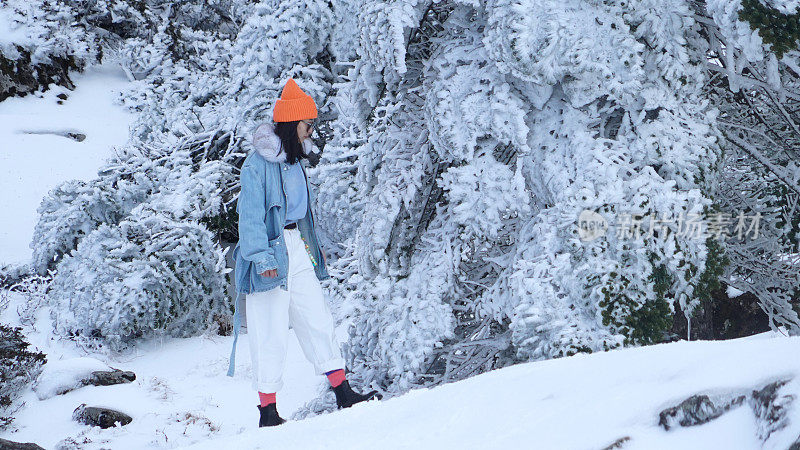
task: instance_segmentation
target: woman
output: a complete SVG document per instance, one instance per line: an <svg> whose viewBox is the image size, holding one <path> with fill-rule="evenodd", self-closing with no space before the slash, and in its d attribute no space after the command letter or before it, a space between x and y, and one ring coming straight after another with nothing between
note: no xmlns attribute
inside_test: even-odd
<svg viewBox="0 0 800 450"><path fill-rule="evenodd" d="M344 362L335 338L333 320L319 281L329 278L324 257L318 243L311 205L313 201L301 159L306 158L312 147L308 139L318 114L314 100L302 91L293 79L289 78L273 111L274 126L266 122L256 129L253 139L254 151L247 156L241 170L241 190L237 204L239 219L239 241L234 251L237 298L234 319L234 345L228 374L233 376L235 349L240 321L239 293L245 293L246 323L250 346L255 389L259 391L260 426L278 425L286 421L277 414L275 393L283 386L282 375L288 343L288 327L293 328L306 358L312 363L317 374L326 374L335 393L338 408L348 407L358 402L381 397L375 390L363 396L353 391L345 377Z"/></svg>

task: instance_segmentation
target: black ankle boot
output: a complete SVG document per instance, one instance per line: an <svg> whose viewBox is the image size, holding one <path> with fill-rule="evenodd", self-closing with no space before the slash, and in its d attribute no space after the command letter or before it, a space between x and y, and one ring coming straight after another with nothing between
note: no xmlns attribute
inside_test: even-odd
<svg viewBox="0 0 800 450"><path fill-rule="evenodd" d="M278 414L276 407L276 403L270 403L264 407L258 406L260 413L259 427L272 426L279 425L287 421L285 419L281 418Z"/></svg>
<svg viewBox="0 0 800 450"><path fill-rule="evenodd" d="M333 388L334 392L336 396L337 406L338 409L349 407L356 403L357 403L375 398L380 400L383 396L377 392L379 391L374 390L364 395L357 393L352 390L348 380L344 380L341 384Z"/></svg>

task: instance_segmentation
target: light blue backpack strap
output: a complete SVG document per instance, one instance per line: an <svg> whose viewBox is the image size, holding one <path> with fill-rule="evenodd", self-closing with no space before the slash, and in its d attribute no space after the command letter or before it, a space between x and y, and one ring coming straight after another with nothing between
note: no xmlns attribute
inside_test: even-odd
<svg viewBox="0 0 800 450"><path fill-rule="evenodd" d="M233 320L233 330L234 338L231 352L230 356L229 367L227 374L228 376L233 377L235 368L235 356L236 346L238 338L241 319L239 308L239 302L240 292L237 292L234 308L235 308Z"/></svg>

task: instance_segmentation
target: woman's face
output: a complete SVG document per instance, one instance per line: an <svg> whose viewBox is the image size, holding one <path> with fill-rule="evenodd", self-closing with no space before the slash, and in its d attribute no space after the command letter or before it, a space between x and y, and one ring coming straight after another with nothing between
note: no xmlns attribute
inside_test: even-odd
<svg viewBox="0 0 800 450"><path fill-rule="evenodd" d="M313 130L314 122L313 118L308 120L300 120L297 125L297 135L301 143L307 138L308 138Z"/></svg>

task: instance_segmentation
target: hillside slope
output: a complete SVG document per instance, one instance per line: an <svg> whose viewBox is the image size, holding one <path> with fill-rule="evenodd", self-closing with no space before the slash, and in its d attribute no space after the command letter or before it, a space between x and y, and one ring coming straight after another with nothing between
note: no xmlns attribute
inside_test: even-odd
<svg viewBox="0 0 800 450"><path fill-rule="evenodd" d="M777 395L800 395L800 338L765 333L753 337L728 341L686 341L522 364L498 370L432 389L414 390L402 396L383 401L358 404L352 408L270 428L248 431L234 438L216 439L189 447L195 450L224 448L251 449L263 448L298 449L326 448L347 449L401 448L516 449L602 449L621 439L619 449L751 449L762 448L787 449L800 435L800 406L783 397L787 426L770 434L763 445L758 437L768 424L756 418L749 400L704 425L672 428L668 431L658 425L659 413L694 394L711 394L722 397L750 392L776 380L793 379L779 390Z"/></svg>

